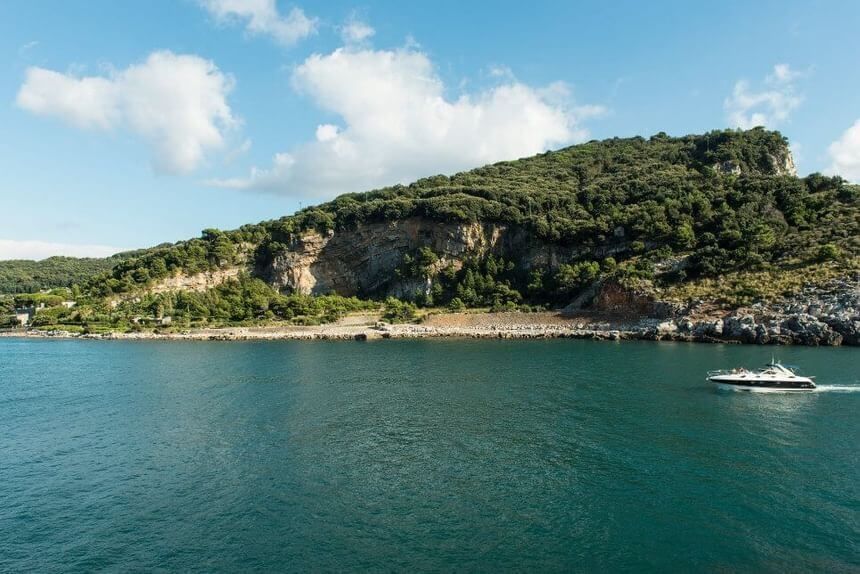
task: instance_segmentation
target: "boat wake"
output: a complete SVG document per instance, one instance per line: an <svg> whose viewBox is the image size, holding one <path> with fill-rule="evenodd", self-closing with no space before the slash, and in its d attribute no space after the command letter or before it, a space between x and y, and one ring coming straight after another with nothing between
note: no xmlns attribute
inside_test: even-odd
<svg viewBox="0 0 860 574"><path fill-rule="evenodd" d="M718 385L718 390L722 391L779 394L802 394L816 392L816 393L829 392L843 393L860 392L860 385L819 385L812 389L794 390L790 389L737 387L724 385Z"/></svg>
<svg viewBox="0 0 860 574"><path fill-rule="evenodd" d="M818 385L815 389L816 392L860 392L860 385L855 385L851 386L847 385Z"/></svg>

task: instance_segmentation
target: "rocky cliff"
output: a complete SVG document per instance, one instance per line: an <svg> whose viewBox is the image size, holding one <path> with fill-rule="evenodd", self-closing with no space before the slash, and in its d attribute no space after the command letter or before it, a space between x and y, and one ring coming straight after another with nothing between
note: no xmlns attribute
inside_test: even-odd
<svg viewBox="0 0 860 574"><path fill-rule="evenodd" d="M383 223L362 224L353 229L323 234L315 231L303 233L290 243L286 251L274 257L258 269L259 275L281 291L309 294L322 294L333 292L343 295L376 296L410 294L415 282L398 278L396 271L406 255L422 247L429 247L439 258L438 269L451 265L458 270L466 257L480 257L490 254L515 260L522 269L554 267L582 256L588 249L581 247L566 247L542 241L520 227L490 223L446 223L415 217ZM621 247L617 242L594 249L595 255L605 257Z"/></svg>
<svg viewBox="0 0 860 574"><path fill-rule="evenodd" d="M233 266L225 268L188 275L180 274L171 276L163 279L153 284L147 291L155 294L176 291L204 292L221 284L230 279L236 279L241 273L247 269L243 266Z"/></svg>

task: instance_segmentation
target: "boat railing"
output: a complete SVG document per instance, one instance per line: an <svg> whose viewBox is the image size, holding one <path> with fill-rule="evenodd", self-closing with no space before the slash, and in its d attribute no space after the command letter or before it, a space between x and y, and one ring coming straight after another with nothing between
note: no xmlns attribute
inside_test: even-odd
<svg viewBox="0 0 860 574"><path fill-rule="evenodd" d="M721 369L708 371L709 376L729 375L744 374L749 374L752 372L745 369L739 368L737 369Z"/></svg>

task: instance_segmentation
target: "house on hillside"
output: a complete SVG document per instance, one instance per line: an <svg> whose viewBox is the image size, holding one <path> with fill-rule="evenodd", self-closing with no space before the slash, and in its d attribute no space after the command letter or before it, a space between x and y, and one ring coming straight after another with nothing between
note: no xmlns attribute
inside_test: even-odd
<svg viewBox="0 0 860 574"><path fill-rule="evenodd" d="M20 307L15 309L14 314L18 322L22 326L28 326L36 312L37 308L32 306L27 307Z"/></svg>
<svg viewBox="0 0 860 574"><path fill-rule="evenodd" d="M162 326L168 326L172 324L172 316L154 317L146 317L138 316L131 319L133 324L144 326L153 326L157 327Z"/></svg>

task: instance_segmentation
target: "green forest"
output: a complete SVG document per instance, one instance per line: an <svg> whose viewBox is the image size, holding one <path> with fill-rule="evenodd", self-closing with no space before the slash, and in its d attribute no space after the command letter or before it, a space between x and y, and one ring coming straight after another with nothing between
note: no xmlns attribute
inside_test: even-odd
<svg viewBox="0 0 860 574"><path fill-rule="evenodd" d="M648 282L664 286L741 271L770 271L828 262L851 269L860 254L860 188L836 177L814 174L799 179L781 169L788 155L788 142L780 133L757 128L748 131L726 130L682 137L656 136L593 141L519 160L502 162L450 176L435 176L370 192L346 194L293 215L228 231L206 229L199 238L137 252L132 256L104 262L105 269L92 262L71 266L75 271L51 284L52 275L33 271L0 274L6 293L76 284L83 298L95 305L106 298L133 293L175 273L191 274L246 262L252 273L206 293L150 296L130 299L112 312L124 316L169 314L192 322L229 322L272 319L296 321L328 320L366 305L386 305L390 316L411 314L380 294L366 294L376 304L345 298L315 300L278 293L252 275L307 230L342 231L364 224L416 217L443 222L488 222L520 227L548 244L584 247L581 259L546 269L524 269L515 261L492 256L466 260L460 268L437 268L437 255L427 248L404 254L398 276L431 279L432 291L409 297L408 305L464 308L527 309L562 306L598 278ZM664 270L661 262L683 257L683 269ZM603 246L615 246L613 258L590 255Z"/></svg>
<svg viewBox="0 0 860 574"><path fill-rule="evenodd" d="M80 284L98 274L110 271L120 259L116 256L108 258L79 258L55 256L40 261L24 260L8 260L0 261L0 293L27 293L60 287L70 287L75 284Z"/></svg>

